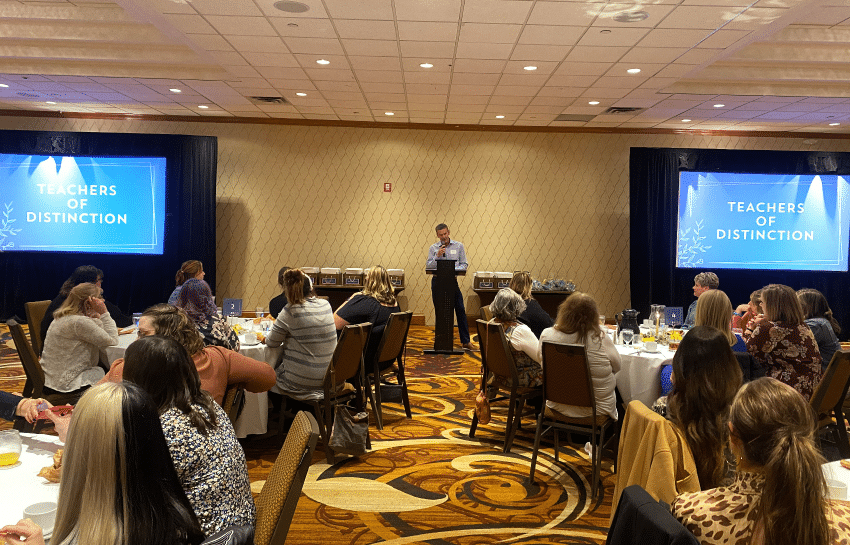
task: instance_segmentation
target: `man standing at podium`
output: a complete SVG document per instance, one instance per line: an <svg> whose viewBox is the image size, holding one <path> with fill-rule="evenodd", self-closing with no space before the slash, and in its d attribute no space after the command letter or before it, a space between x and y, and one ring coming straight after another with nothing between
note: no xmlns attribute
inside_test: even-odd
<svg viewBox="0 0 850 545"><path fill-rule="evenodd" d="M446 224L442 223L435 228L439 241L430 246L425 269L437 269L436 260L448 259L455 260L455 270L467 271L468 265L464 245L459 241L451 240L449 228ZM455 294L454 307L458 325L458 332L463 348L467 350L476 350L475 346L470 341L470 336L462 294L455 278ZM432 298L436 308L436 291L435 286L437 279L435 275L432 279Z"/></svg>

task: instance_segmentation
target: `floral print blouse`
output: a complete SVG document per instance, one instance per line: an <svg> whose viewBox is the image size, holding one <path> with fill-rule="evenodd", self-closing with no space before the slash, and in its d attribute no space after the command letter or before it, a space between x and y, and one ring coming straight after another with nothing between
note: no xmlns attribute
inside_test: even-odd
<svg viewBox="0 0 850 545"><path fill-rule="evenodd" d="M673 514L697 539L703 545L749 545L752 541L757 511L754 507L758 505L766 478L761 473L739 472L731 485L693 493L683 493L676 498L671 506ZM850 503L839 501L830 501L827 518L832 534L831 545L850 545Z"/></svg>
<svg viewBox="0 0 850 545"><path fill-rule="evenodd" d="M821 355L814 337L809 327L804 324L792 326L779 322L762 320L755 327L750 336L746 340L747 349L765 368L766 374L796 389L808 400L822 377Z"/></svg>
<svg viewBox="0 0 850 545"><path fill-rule="evenodd" d="M240 348L240 342L236 334L226 321L226 319L218 314L214 314L206 317L196 323L198 329L206 346L220 346L238 352Z"/></svg>

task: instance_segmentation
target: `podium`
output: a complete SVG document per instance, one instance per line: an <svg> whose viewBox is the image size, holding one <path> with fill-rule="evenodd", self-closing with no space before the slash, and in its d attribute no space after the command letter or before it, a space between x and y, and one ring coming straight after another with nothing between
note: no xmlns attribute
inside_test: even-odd
<svg viewBox="0 0 850 545"><path fill-rule="evenodd" d="M455 350L453 342L454 336L454 311L455 293L458 288L456 277L466 275L466 270L455 270L456 260L436 260L437 269L426 269L426 274L435 275L434 298L436 318L435 325L434 350L424 350L425 354L439 354L458 355L465 353L461 350Z"/></svg>

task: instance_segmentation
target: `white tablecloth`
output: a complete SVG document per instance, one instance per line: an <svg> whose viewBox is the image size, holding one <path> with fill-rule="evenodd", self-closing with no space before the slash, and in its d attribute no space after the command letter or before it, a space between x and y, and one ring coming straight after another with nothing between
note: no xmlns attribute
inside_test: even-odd
<svg viewBox="0 0 850 545"><path fill-rule="evenodd" d="M245 392L245 402L243 410L234 427L237 437L242 438L250 435L266 433L268 424L268 397L266 392L258 393ZM274 366L280 353L280 348L269 348L264 343L251 346L241 345L240 353L251 358L268 363L270 366ZM120 335L118 345L106 348L106 353L110 364L123 356L128 345L137 339L137 334L133 334ZM239 320L244 323L251 321L250 319Z"/></svg>
<svg viewBox="0 0 850 545"><path fill-rule="evenodd" d="M616 345L621 361L621 369L615 376L618 389L626 404L633 400L640 400L650 408L661 394L660 374L663 362L673 357L674 352L660 345L657 353L638 352L637 347L630 346Z"/></svg>
<svg viewBox="0 0 850 545"><path fill-rule="evenodd" d="M841 466L839 461L824 463L822 468L825 478L827 479L839 481L845 483L848 487L848 491L850 491L850 470ZM847 498L839 498L837 499L850 500L850 496Z"/></svg>
<svg viewBox="0 0 850 545"><path fill-rule="evenodd" d="M0 467L0 527L18 522L23 516L23 511L27 506L37 503L49 501L56 502L58 497L59 483L50 483L37 475L42 468L53 465L52 457L58 449L63 447L56 436L22 433L22 451L19 463L8 467Z"/></svg>

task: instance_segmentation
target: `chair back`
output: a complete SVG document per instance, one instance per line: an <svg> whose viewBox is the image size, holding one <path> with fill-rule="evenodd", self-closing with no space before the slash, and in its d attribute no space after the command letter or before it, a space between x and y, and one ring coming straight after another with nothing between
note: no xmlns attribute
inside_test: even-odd
<svg viewBox="0 0 850 545"><path fill-rule="evenodd" d="M592 408L594 417L596 412L595 393L587 360L585 346L577 344L559 344L548 342L543 342L542 352L543 378L543 391L545 400L575 406ZM569 376L569 380L564 379Z"/></svg>
<svg viewBox="0 0 850 545"><path fill-rule="evenodd" d="M632 485L624 489L619 503L613 516L612 523L606 541L606 545L665 545L676 543L680 545L699 545L697 538L674 517L669 508L653 498L648 492L638 485Z"/></svg>
<svg viewBox="0 0 850 545"><path fill-rule="evenodd" d="M274 465L265 482L256 503L255 545L283 545L285 541L301 492L319 436L318 423L313 415L302 410L295 417Z"/></svg>
<svg viewBox="0 0 850 545"><path fill-rule="evenodd" d="M30 337L33 349L37 357L40 357L43 349L43 340L41 336L41 324L46 312L51 303L50 299L41 301L29 302L25 302L25 308Z"/></svg>
<svg viewBox="0 0 850 545"><path fill-rule="evenodd" d="M5 324L8 326L14 342L27 378L23 392L23 397L41 397L45 381L44 373L40 363L21 325L14 319L8 319Z"/></svg>
<svg viewBox="0 0 850 545"><path fill-rule="evenodd" d="M403 355L406 344L407 337L412 319L413 311L392 313L384 329L380 342L378 346L376 359L378 363L391 362L396 360Z"/></svg>
<svg viewBox="0 0 850 545"><path fill-rule="evenodd" d="M850 383L850 353L840 350L835 352L821 380L814 390L810 402L817 415L823 415L837 409L841 409L847 394Z"/></svg>
<svg viewBox="0 0 850 545"><path fill-rule="evenodd" d="M485 305L480 308L480 318L486 322L492 320L493 316L489 306Z"/></svg>
<svg viewBox="0 0 850 545"><path fill-rule="evenodd" d="M516 386L518 382L517 372L515 362L503 328L502 324L493 322L483 322L477 319L476 323L482 323L484 328L479 326L479 340L481 348L482 360L488 370L498 376L510 380L510 384ZM483 328L483 337L480 335Z"/></svg>
<svg viewBox="0 0 850 545"><path fill-rule="evenodd" d="M235 425L244 405L245 399L245 392L244 385L240 383L230 385L226 388L222 405L223 410L227 414L231 424Z"/></svg>
<svg viewBox="0 0 850 545"><path fill-rule="evenodd" d="M330 385L333 392L335 386L343 383L352 379L359 379L361 371L361 365L364 353L372 327L371 323L367 323L345 326L335 348L328 371L327 379L334 377Z"/></svg>

